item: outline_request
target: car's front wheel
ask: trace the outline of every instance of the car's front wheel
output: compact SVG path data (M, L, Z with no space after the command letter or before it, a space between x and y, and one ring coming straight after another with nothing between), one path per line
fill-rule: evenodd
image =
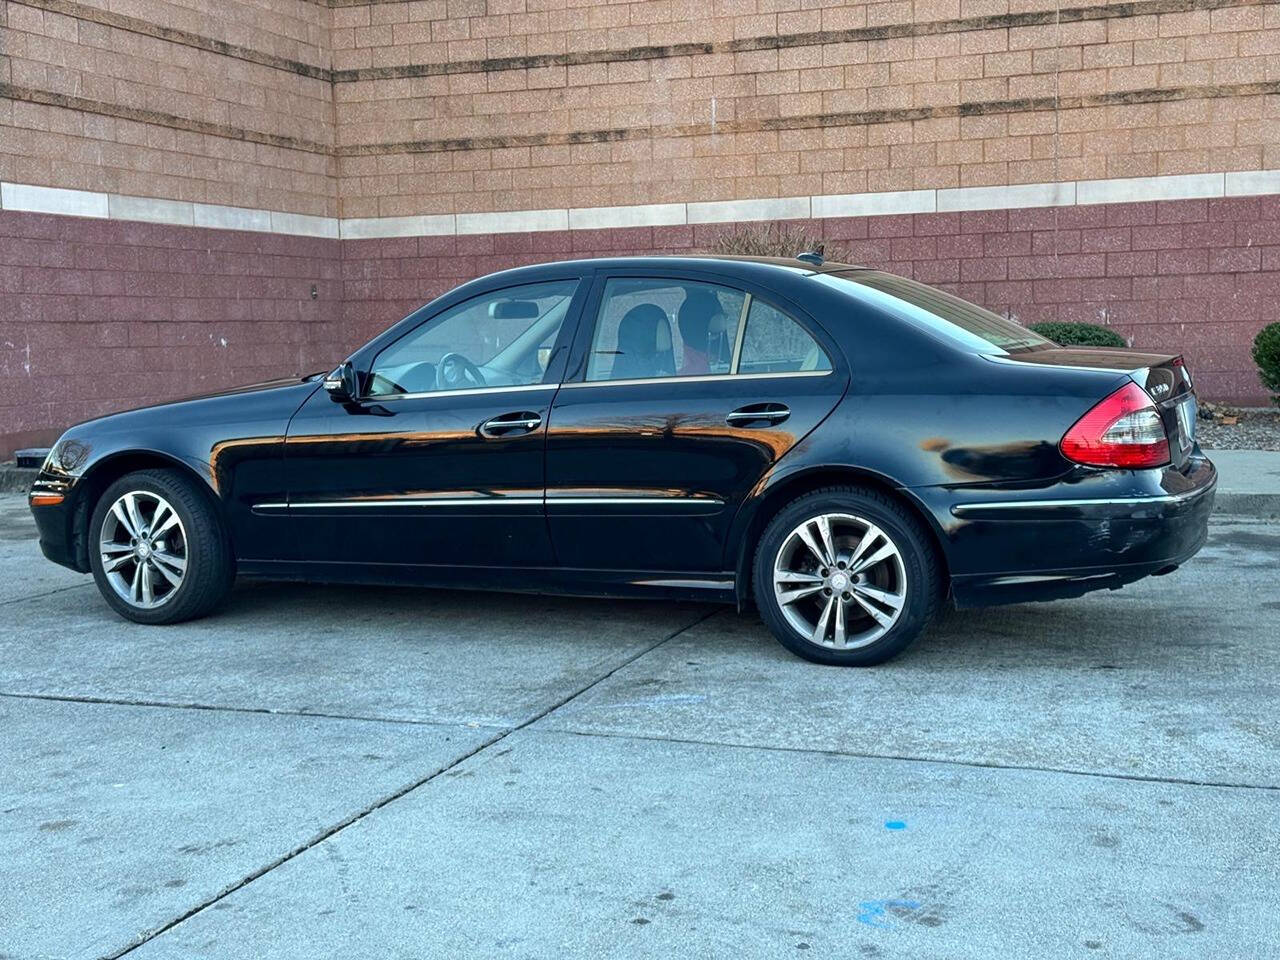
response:
M758 546L753 572L755 598L762 618L782 644L801 657L827 665L868 666L881 663L899 654L924 631L939 606L940 576L935 549L920 522L901 503L877 491L852 487L825 488L803 496L783 508L767 526Z
M91 516L89 531L89 558L96 584L109 605L123 617L140 623L165 625L206 615L224 599L234 578L231 552L219 517L206 496L189 480L174 471L157 469L133 472L117 480L102 494Z

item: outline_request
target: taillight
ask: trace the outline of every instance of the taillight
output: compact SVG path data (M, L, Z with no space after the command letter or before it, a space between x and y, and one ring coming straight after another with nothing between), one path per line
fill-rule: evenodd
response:
M1060 442L1060 450L1068 459L1081 464L1135 469L1162 466L1170 461L1169 443L1163 422L1150 396L1134 382L1130 381L1094 406L1070 428Z

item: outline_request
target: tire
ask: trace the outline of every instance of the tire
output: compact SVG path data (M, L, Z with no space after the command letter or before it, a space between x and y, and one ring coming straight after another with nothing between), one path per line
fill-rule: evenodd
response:
M172 624L205 616L226 598L234 578L234 565L228 537L214 505L195 483L174 470L150 469L130 473L110 485L93 508L88 531L88 552L95 583L109 606L125 619L144 624ZM158 520L158 535L149 529Z
M897 656L924 632L940 606L943 579L936 550L922 522L896 499L873 489L843 486L820 489L793 500L773 517L760 538L753 564L754 597L762 619L782 645L804 659L827 665L873 666ZM844 626L843 646L836 631Z

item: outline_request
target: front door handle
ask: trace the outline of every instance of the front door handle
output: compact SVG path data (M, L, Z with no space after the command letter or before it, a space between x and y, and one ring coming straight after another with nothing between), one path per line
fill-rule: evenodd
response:
M478 429L480 435L487 438L494 438L507 435L515 431L526 432L531 432L537 429L542 423L542 418L538 413L531 411L522 411L500 415L482 423Z
M789 418L791 411L786 405L774 402L748 404L733 411L726 416L726 422L731 426L743 426L753 423L766 423L772 425L780 424Z

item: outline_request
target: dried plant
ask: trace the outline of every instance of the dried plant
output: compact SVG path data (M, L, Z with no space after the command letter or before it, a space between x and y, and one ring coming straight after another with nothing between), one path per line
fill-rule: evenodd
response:
M707 251L713 254L794 258L799 253L823 248L823 256L827 261L847 262L847 253L842 246L807 231L801 227L775 222L729 226L713 240Z

